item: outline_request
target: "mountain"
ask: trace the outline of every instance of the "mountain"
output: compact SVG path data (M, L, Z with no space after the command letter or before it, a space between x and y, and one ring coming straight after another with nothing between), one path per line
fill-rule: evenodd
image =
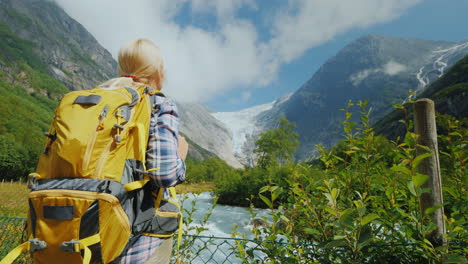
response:
M4 179L16 178L20 175L24 175L34 167L44 142L44 131L47 131L55 108L60 97L71 89L78 89L89 88L114 75L116 65L110 54L79 24L53 3L48 1L24 0L0 0L0 110L1 114L0 119L0 177Z
M429 98L433 100L435 104L435 109L437 113L450 115L455 117L460 120L468 117L468 55L457 62L441 77L432 83L420 94L414 99L421 98ZM374 125L376 133L383 134L392 139L403 136L405 132L405 126L399 120L405 120L404 111L397 109L395 109L381 119ZM409 119L412 119L412 110L411 106L406 106L409 114Z
M80 24L69 16L54 2L41 0L0 0L0 19L17 37L32 42L34 52L46 66L48 73L71 90L88 89L95 87L99 83L116 75L116 63L109 52L101 46L91 34Z
M227 128L232 139L232 150L235 157L241 164L251 167L255 164L255 159L253 152L257 138L259 133L263 132L266 128L262 123L257 122L259 117L266 112L278 107L293 94L287 94L273 102L248 108L235 112L220 112L212 113L213 116Z
M344 119L344 113L338 109L346 108L349 99L356 103L360 100L369 100L369 106L372 110L371 121L376 121L392 110L392 104L401 103L407 98L409 90L422 92L428 84L439 77L455 62L468 53L468 43L461 43L372 35L367 35L353 41L322 65L316 73L290 97L279 105L261 113L255 118L254 126L264 129L273 128L280 116L284 115L287 119L296 123L301 147L296 154L297 159L304 159L314 154L315 144L321 144L326 147L330 147L343 138L342 134L341 123Z
M232 147L232 136L223 124L212 115L212 111L200 104L194 103L181 102L177 104L181 119L180 127L180 131L189 138L193 145L194 141L198 146L212 153L225 161L230 165L236 168L239 168L243 166L233 154ZM195 157L201 158L202 156L195 154Z
M15 179L20 175L25 175L34 168L45 139L43 132L47 131L55 109L61 96L68 91L92 88L104 81L116 75L116 62L108 51L104 49L86 29L70 17L53 2L41 0L0 0L0 110L1 114L0 119L0 179ZM181 131L187 138L190 145L189 156L201 159L215 155L224 159L233 166L240 167L241 165L234 157L230 148L230 135L218 120L212 117L210 111L199 105L179 104L182 118Z

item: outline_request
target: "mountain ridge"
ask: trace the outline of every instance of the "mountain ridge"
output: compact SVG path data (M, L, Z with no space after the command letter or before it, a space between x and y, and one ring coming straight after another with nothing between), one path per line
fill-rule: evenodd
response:
M436 41L413 38L394 37L371 34L360 37L350 43L328 60L295 92L280 106L259 115L255 124L265 130L273 127L279 117L283 115L291 121L295 122L300 136L301 148L296 154L296 158L300 160L305 159L314 154L316 143L329 148L342 139L341 125L344 115L339 109L345 108L349 100L356 103L360 100L370 99L369 105L372 109L372 122L376 121L392 110L392 105L403 101L407 98L409 90L423 91L427 85L441 76L448 67L461 58L464 54L468 54L468 46L466 42L457 43L446 41ZM424 76L426 84L420 81Z

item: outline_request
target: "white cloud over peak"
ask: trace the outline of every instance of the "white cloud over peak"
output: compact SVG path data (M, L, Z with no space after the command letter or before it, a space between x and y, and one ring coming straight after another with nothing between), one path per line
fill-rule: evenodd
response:
M402 72L406 70L408 67L404 65L397 62L393 60L390 60L379 68L370 69L366 69L356 73L350 76L350 80L353 84L354 86L358 86L364 79L368 78L371 74L380 73L384 73L384 74L392 76Z
M247 8L260 16L264 15L260 3L253 0L213 0L209 1L197 0L143 0L131 2L123 0L55 0L64 8L67 13L81 23L95 36L98 41L116 57L119 48L125 43L136 38L148 38L159 46L165 59L167 80L164 89L170 95L180 100L193 101L206 101L222 93L233 89L257 87L271 84L277 77L278 70L282 65L300 57L306 50L326 42L338 34L354 28L366 27L378 23L387 22L400 16L409 8L422 1L422 0L293 0L278 3L274 16L263 18L272 25L269 33L270 39L264 40L259 39L258 25L238 14L242 8ZM190 23L191 18L208 15L214 17L214 25L208 29ZM180 15L183 10L191 17L183 19L184 23L180 25ZM385 71L393 72L399 68L392 65ZM251 96L243 96L247 101Z
M399 63L392 60L390 61L384 65L383 70L384 73L388 75L395 75L406 70L408 68L404 65Z

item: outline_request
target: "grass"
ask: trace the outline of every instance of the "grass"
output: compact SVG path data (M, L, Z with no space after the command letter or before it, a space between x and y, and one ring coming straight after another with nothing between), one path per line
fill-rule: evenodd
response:
M25 183L17 182L0 182L0 216L7 217L26 217L28 208L26 195L30 192Z
M193 193L210 192L212 192L215 188L214 184L212 183L203 182L199 183L186 183L179 185L176 186L176 190L178 194Z

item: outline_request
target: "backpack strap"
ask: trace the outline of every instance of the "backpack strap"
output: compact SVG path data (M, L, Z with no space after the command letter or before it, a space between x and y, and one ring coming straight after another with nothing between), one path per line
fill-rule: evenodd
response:
M29 241L28 241L21 244L15 248L4 257L0 262L0 264L9 264L13 263L15 259L16 259L24 252L30 251L31 246L31 242Z
M100 242L100 237L99 233L94 235L93 235L80 240L73 240L61 243L60 249L71 253L78 253L82 250L84 250L83 260L83 264L88 264L90 263L92 254L90 248L89 250L89 246L96 244Z
M13 263L15 259L16 259L23 253L28 251L32 253L36 251L42 250L46 248L47 244L43 241L41 241L37 239L29 239L29 240L21 244L15 248L3 258L0 262L0 264L9 264Z
M156 91L152 88L150 87L146 87L145 89L145 93L146 93L150 96L150 100L152 111L152 116L154 116L159 112L160 108L160 104L157 103L157 96L162 97L167 97L160 91Z

